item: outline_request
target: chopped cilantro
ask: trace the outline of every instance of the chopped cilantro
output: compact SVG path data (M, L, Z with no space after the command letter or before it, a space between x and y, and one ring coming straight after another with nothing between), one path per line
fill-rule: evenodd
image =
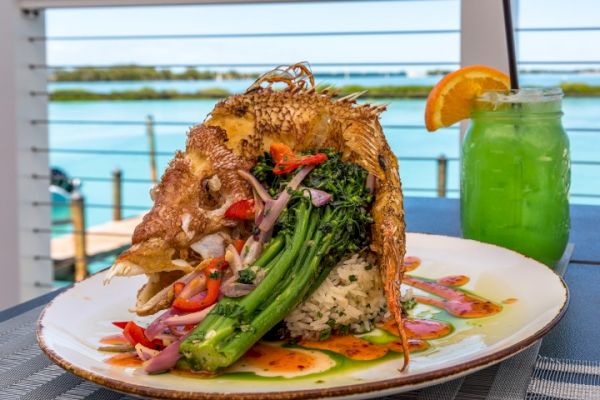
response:
M350 326L348 325L342 325L339 329L339 334L342 335L348 335L350 330Z
M243 269L238 272L239 278L239 282L241 283L248 284L252 284L256 278L256 274L252 269L248 268L247 269Z
M353 282L357 281L357 277L354 275L350 275L349 277L349 281L352 282Z
M331 329L326 329L322 331L321 331L319 336L319 340L323 341L324 340L328 339L331 335L332 332Z
M417 303L414 299L414 298L409 299L409 300L401 302L402 308L406 311L413 309L417 304Z

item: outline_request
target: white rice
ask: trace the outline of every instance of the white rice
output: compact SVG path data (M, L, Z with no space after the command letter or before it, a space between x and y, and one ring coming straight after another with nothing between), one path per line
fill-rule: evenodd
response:
M289 314L284 320L292 337L299 337L311 340L317 340L326 338L333 332L337 331L353 333L363 333L372 330L375 322L380 321L386 312L386 303L379 268L357 254L343 260L335 267L321 285L312 295Z

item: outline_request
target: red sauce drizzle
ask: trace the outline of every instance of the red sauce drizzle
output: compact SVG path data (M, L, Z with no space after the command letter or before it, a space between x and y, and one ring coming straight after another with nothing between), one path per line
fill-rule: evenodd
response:
M420 266L421 264L421 260L419 257L411 256L405 256L404 259L403 265L405 269L405 272L409 272L414 270Z
M238 365L250 365L266 371L279 372L299 372L314 366L316 362L315 358L309 354L291 349L274 346L259 342L250 349L245 354L238 363Z
M142 361L140 360L135 352L128 352L126 353L117 354L108 358L104 360L107 364L123 367L139 367L142 365Z
M518 300L517 298L508 298L502 301L503 304L513 304L519 301Z
M452 315L462 318L473 318L491 316L503 310L501 306L490 301L464 292L458 289L442 285L443 284L405 275L403 282L409 285L438 296L443 299L432 298L423 296L414 296L416 301L423 304L428 304L445 310Z
M448 276L437 279L437 282L442 285L447 286L451 286L455 287L462 286L468 283L470 279L468 276L462 275L450 275L452 276Z
M398 353L403 353L402 342L399 340L384 344L375 344L363 339L350 335L344 336L333 336L323 341L310 341L302 340L299 344L304 347L316 349L327 350L340 354L350 359L362 361L375 360L383 357L390 351ZM426 341L418 339L410 339L408 342L409 352L421 351L430 347Z
M408 338L425 340L436 339L449 335L453 329L449 323L435 320L411 319L404 319L403 324L405 332ZM394 320L391 319L377 326L393 335L399 336L397 325Z
M112 335L106 336L100 339L100 343L110 345L130 345L129 341L125 338L123 334L116 334Z

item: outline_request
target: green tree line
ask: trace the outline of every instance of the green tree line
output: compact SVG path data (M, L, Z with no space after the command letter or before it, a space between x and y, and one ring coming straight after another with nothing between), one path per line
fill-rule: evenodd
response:
M142 81L165 80L213 80L220 76L223 79L233 79L256 78L258 74L248 74L235 71L230 71L217 73L213 71L200 71L194 68L189 67L179 73L170 69L160 69L152 67L147 67L131 65L124 65L115 67L107 68L81 67L73 69L59 69L52 71L49 77L49 81L68 82L97 81Z
M115 91L108 93L100 93L86 90L72 89L56 90L50 93L50 101L82 101L105 100L159 100L182 99L214 99L227 97L232 94L224 88L211 88L189 93L172 90L157 90L150 88L143 88L138 90ZM380 99L411 98L426 98L432 86L388 86L368 87L356 85L348 85L336 89L337 96L341 96L364 91L363 98ZM591 97L600 96L600 86L595 86L577 83L565 83L560 86L568 97Z

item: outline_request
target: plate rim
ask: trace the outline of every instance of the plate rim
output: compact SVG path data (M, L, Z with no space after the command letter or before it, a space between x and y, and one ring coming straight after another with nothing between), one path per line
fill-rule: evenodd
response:
M326 398L375 394L382 391L388 391L390 395L394 389L400 389L407 386L423 387L427 383L434 384L438 381L464 376L500 362L524 350L543 337L558 324L565 314L570 302L570 292L563 278L550 268L536 260L512 250L492 244L454 236L415 232L406 232L412 235L433 236L455 240L468 241L508 251L530 260L556 276L565 290L565 295L563 303L554 317L546 324L533 334L510 346L488 355L476 358L456 365L414 375L408 377L404 376L378 381L318 389L297 390L282 392L251 392L227 393L175 390L149 387L103 376L75 365L58 354L47 344L44 338L44 316L53 303L85 281L95 276L107 272L102 270L73 285L58 295L43 308L36 325L36 339L41 350L56 364L67 371L81 378L117 391L138 396L146 396L159 399L220 400L246 400L259 398L267 400L276 400Z

